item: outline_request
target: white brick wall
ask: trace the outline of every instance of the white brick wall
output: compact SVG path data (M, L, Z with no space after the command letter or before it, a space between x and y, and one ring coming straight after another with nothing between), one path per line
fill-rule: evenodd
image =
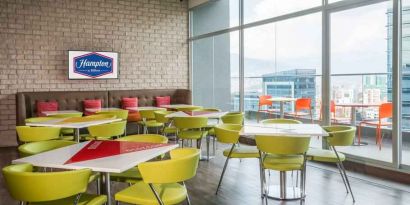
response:
M171 0L0 0L0 146L6 146L15 145L15 93L23 91L94 90L131 89L158 88L188 88L188 24L187 1ZM115 51L120 53L120 78L112 80L68 80L67 66L68 50L90 50Z

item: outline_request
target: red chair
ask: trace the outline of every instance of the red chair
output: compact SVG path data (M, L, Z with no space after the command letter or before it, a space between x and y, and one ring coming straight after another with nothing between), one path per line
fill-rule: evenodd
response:
M295 120L298 117L309 115L310 115L311 121L313 124L313 117L311 103L311 99L309 98L300 98L295 101L295 112L286 113L292 116L294 116ZM309 111L307 112L300 112L302 111Z
M376 126L376 144L379 145L379 150L381 150L382 140L382 126L388 126L393 124L390 122L382 121L385 119L392 118L393 114L393 107L392 103L384 103L379 106L379 113L378 120L374 121L363 121L359 123L358 139L359 145L361 141L361 128L363 124Z
M273 102L268 100L269 99L273 98L272 97L271 95L261 95L263 96L259 96L259 102L258 107L257 120L259 123L260 116L260 112L265 112L271 115L274 110L275 109L271 109ZM266 109L262 109L264 105L265 107L266 105Z

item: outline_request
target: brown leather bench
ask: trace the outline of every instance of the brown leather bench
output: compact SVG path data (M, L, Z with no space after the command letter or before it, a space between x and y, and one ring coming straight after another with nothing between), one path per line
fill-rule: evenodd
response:
M160 96L171 96L171 104L191 104L191 91L187 89L142 89L140 90L121 90L99 91L60 91L38 92L20 92L16 94L16 109L17 113L16 120L17 125L24 125L25 118L35 117L37 112L36 107L36 101L57 101L59 105L59 110L74 110L83 111L83 101L86 99L102 99L102 107L121 107L121 99L124 97L137 97L139 106L155 106L155 97Z

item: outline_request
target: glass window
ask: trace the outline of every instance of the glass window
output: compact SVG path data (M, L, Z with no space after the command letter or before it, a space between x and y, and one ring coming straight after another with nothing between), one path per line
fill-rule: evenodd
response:
M240 25L239 24L239 0L223 0L221 1L211 1L203 5L193 8L191 12L191 36L195 36L216 31Z
M402 3L402 64L403 62L402 69L402 79L401 83L402 89L402 94L401 98L402 102L402 114L401 118L402 128L402 164L410 166L410 0L403 0ZM391 29L391 22L390 27Z
M208 107L214 107L226 111L239 110L239 106L234 107L234 96L239 96L239 32L234 32L197 40L192 42L192 66L193 104Z
M331 75L332 73L331 97L333 102L332 115L332 124L350 124L357 127L360 131L356 137L355 145L359 145L359 136L361 146L355 146L340 148L341 151L354 155L388 162L392 161L392 154L391 125L391 116L382 119L383 124L380 135L378 135L377 122L378 124L380 109L384 108L383 104L391 102L391 33L389 29L390 22L389 13L391 10L391 2L386 2L347 10L331 14ZM345 31L349 28L348 32Z
M244 0L244 24L248 23L275 17L278 16L311 8L321 5L322 1L320 0L302 0L304 1L298 0Z

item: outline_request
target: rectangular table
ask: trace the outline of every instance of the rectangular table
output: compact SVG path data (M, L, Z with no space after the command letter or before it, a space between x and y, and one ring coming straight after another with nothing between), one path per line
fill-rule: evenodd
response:
M58 111L43 111L42 113L46 115L46 116L50 116L64 114L81 114L83 113L76 110L60 110Z
M159 107L170 109L186 108L187 107L198 107L194 105L182 104L172 104L170 105L162 105Z
M260 124L256 125L245 125L240 132L241 137L243 142L244 137L246 142L253 141L253 143L248 144L256 144L253 136L260 135L273 136L271 137L280 136L300 137L304 137L308 136L310 137L319 136L329 136L327 132L323 128L316 124ZM300 192L299 188L290 187L286 187L286 173L281 171L280 176L280 187L274 186L270 187L269 190L273 190L273 194L267 196L274 199L287 200L300 199ZM289 196L288 193L292 193Z
M147 161L170 151L178 147L178 144L169 144L166 146L149 149L110 156L102 158L89 160L67 164L65 163L89 143L96 141L89 141L57 149L50 151L27 157L18 159L12 161L12 164L29 163L35 166L41 167L65 169L82 169L87 168L97 172L102 172L107 183L105 183L105 192L108 197L108 205L112 204L110 184L110 173L120 173L132 168L143 162ZM127 143L126 141L121 143Z
M125 109L135 111L152 110L165 110L165 108L150 106L143 106L141 107L128 107Z
M88 112L95 113L99 112L112 111L120 110L120 108L111 107L109 108L86 108L85 110Z
M105 124L113 122L121 121L121 119L98 119L90 121L82 122L63 123L61 122L65 120L68 118L63 118L59 119L54 119L46 121L38 122L26 123L27 126L49 127L70 128L71 128L75 130L74 135L74 140L78 142L79 142L80 138L80 129L82 128L86 128L91 126Z
M179 111L166 115L165 117L169 118L178 117L204 117L212 119L218 119L227 114L229 112L222 112L204 111Z

